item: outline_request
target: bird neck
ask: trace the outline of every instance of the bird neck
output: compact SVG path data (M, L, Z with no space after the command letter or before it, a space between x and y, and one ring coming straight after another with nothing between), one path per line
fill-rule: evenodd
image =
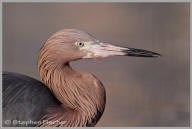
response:
M76 116L73 117L81 119L80 125L70 125L73 126L88 126L86 125L92 126L96 124L96 123L100 118L104 110L105 106L105 90L103 86L99 81L99 80L92 75L88 74L83 74L75 71L70 67L69 63L59 64L55 64L52 62L50 62L45 65L41 64L39 70L41 78L44 83L52 92L56 97L62 104L62 108L65 114L66 112L71 113ZM64 117L60 118L62 121L62 118L69 122L64 124L64 126L70 126L69 123L72 122L71 119L67 120L66 119L68 118L63 116ZM60 114L58 117L61 116Z

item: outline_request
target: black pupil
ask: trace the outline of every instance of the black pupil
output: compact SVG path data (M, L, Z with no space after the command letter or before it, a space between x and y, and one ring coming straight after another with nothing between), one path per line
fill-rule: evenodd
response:
M80 46L82 46L84 44L80 42L79 45Z

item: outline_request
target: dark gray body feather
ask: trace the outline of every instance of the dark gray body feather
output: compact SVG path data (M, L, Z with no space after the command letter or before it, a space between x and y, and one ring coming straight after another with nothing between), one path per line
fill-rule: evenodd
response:
M46 113L46 109L52 105L59 105L60 103L53 95L50 91L44 84L37 80L27 76L15 73L5 72L3 72L3 126L34 126L38 125L34 123L30 123L26 125L25 122L37 121L35 122L37 123Z

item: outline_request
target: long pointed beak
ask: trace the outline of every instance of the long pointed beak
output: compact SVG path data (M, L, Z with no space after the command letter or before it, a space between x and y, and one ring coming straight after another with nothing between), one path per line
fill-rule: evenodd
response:
M143 57L160 57L161 55L157 53L150 51L139 49L131 48L127 48L129 49L124 51L124 52L126 56L130 56Z
M95 45L93 49L92 50L93 54L94 52L94 57L97 58L104 58L110 56L127 56L144 57L160 57L161 55L157 53L150 51L139 49L132 48L126 47L122 47L113 45L106 43L100 43L96 45Z

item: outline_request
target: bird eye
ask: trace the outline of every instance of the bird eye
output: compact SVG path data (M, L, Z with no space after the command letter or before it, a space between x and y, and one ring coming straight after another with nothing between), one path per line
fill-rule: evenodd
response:
M84 45L84 43L82 42L77 42L76 45L80 47L83 47Z

